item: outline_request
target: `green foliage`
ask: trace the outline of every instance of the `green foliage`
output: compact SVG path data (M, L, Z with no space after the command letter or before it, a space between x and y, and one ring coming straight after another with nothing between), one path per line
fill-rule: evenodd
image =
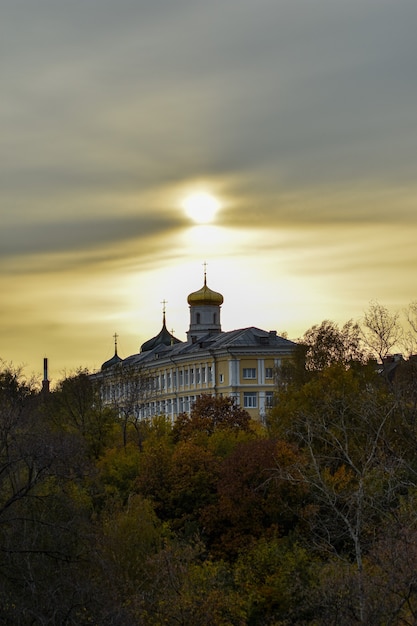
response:
M219 469L218 461L212 452L197 445L192 441L182 441L177 444L173 453L170 475L170 491L166 503L172 523L173 528L191 535L199 532L198 520L200 510L214 499Z
M356 368L363 366L368 360L368 353L363 341L360 326L351 320L345 323L341 328L334 322L326 320L319 325L315 325L306 331L303 337L299 340L291 358L285 360L278 370L278 376L280 387L286 389L289 385L299 387L312 379L319 372L333 365L339 365L345 368Z
M306 369L312 371L321 370L334 364L342 364L346 366L356 363L365 363L367 359L365 350L362 345L362 341L360 327L351 320L346 322L341 329L333 322L326 320L319 325L315 325L305 333L301 341L302 345L306 347Z
M101 521L101 531L98 538L100 556L105 575L111 575L120 592L126 593L126 595L133 594L141 587L146 576L148 557L157 553L162 548L165 531L150 502L138 495L132 495L125 506L117 505L103 514Z
M83 441L92 457L98 459L112 439L117 423L117 417L115 411L103 404L99 386L92 380L87 371L81 370L74 375L61 381L54 392L49 396L46 406L50 420L54 427L65 432L77 434Z
M251 626L259 624L278 624L282 625L300 623L305 623L312 615L312 608L310 598L315 586L317 563L305 549L285 538L272 537L262 538L242 553L235 566L235 579L237 588L241 596L246 598L247 625Z
M231 570L221 562L215 562L208 560L201 560L203 547L199 544L192 543L182 544L171 541L157 555L148 561L149 580L153 582L153 587L146 596L142 598L139 614L144 623L150 626L171 625L182 625L197 624L201 626L243 626L247 623L245 612L245 601L235 590Z
M97 467L100 472L100 480L107 498L112 497L126 503L131 494L135 492L135 484L138 472L140 457L140 451L135 443L129 443L124 447L120 447L107 448L97 463Z
M139 460L139 468L135 483L135 489L139 493L153 502L156 511L160 518L164 520L168 519L167 507L166 504L169 500L171 487L171 473L173 446L171 439L167 437L162 438L151 439L144 442L142 451Z

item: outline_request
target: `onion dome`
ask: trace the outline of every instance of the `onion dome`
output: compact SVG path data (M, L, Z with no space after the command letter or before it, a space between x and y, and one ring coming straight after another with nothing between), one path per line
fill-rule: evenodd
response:
M113 356L113 357L104 363L102 364L101 369L102 370L108 369L120 363L123 359L118 356L117 353Z
M123 360L122 358L118 356L117 349L117 339L118 335L116 334L114 335L115 343L115 352L112 358L103 363L101 367L101 370L105 370L119 364Z
M207 286L206 280L206 276L204 276L204 284L202 288L198 291L192 293L188 295L187 301L190 306L196 306L207 305L218 306L222 305L224 300L223 296L219 293L212 290Z
M148 340L142 344L141 348L141 352L149 351L153 349L158 346L169 346L182 342L170 333L166 327L165 312L163 315L163 323L161 331L154 337Z

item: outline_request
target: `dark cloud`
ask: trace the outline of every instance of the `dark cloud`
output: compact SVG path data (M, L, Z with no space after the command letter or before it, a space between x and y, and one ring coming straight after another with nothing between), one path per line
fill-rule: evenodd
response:
M137 240L139 245L145 240L178 227L178 222L160 215L133 218L125 217L109 219L93 219L58 221L50 220L43 222L22 222L3 227L0 232L0 257L45 254L60 252L73 252L90 250L95 247L102 247L106 244L119 242L122 246L127 240Z
M9 9L9 25L18 24L18 30L4 28L14 55L3 56L10 128L5 134L13 170L28 161L40 176L33 163L54 163L63 171L50 181L57 184L78 163L88 177L101 169L107 175L112 160L116 185L122 168L136 170L140 180L160 182L201 172L240 172L242 177L265 166L282 172L287 186L339 180L344 181L382 173L384 177L410 179L413 171L416 124L414 65L417 49L414 28L417 6L408 0L335 3L327 0L290 2L251 1L150 3L122 1L118 3L92 0L88 2L40 3L41 10L22 12L22 2Z

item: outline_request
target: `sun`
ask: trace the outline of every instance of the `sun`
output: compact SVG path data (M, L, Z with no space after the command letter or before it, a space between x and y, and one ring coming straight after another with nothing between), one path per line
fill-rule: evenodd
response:
M220 202L216 197L206 192L196 192L185 197L181 204L187 215L189 217L197 224L206 224L212 222L216 214L220 207Z

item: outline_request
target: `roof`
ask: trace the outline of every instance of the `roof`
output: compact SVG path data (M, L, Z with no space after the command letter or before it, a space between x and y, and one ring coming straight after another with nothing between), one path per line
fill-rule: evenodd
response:
M175 337L166 329L165 314L163 320L163 325L161 331L154 337L148 340L142 344L141 348L141 352L147 352L152 350L161 346L170 346L174 344L180 343L180 340Z
M292 352L296 344L289 340L277 335L275 331L267 331L254 327L250 327L231 331L205 335L194 342L182 342L178 341L173 345L156 343L148 350L129 356L122 363L131 365L154 366L155 359L178 359L197 356L205 352L229 352L233 350L237 353L243 351L256 353L260 351L275 354L280 353L286 356Z
M118 356L117 352L115 352L114 356L110 359L103 363L101 367L101 370L108 369L122 362L123 360L122 358Z

